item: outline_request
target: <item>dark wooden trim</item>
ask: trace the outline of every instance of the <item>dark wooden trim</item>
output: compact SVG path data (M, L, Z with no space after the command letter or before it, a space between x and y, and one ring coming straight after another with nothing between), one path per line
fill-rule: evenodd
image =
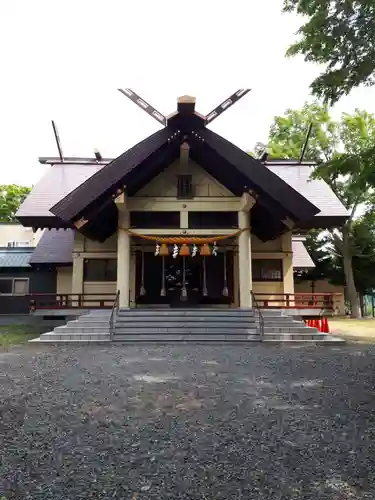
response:
M348 219L350 215L344 215L338 216L316 216L309 220L300 222L298 225L298 229L304 230L317 229L323 229L343 226Z
M319 209L277 175L264 167L260 160L254 158L208 128L199 131L199 135L203 141L204 145L208 146L214 150L231 165L244 175L256 186L255 191L261 196L265 194L277 202L288 211L292 219L296 220L308 220L321 211Z
M36 293L28 295L31 313L37 310L51 310L74 309L85 309L112 308L116 295L115 293L111 294L100 293L82 294L66 294L44 293Z
M288 309L309 309L334 310L334 296L341 295L336 293L297 293L293 294L279 293L254 293L256 299L261 308Z
M113 158L102 158L100 161L95 158L79 157L64 157L63 161L58 157L39 157L38 160L41 164L53 165L58 164L75 164L80 165L84 164L91 165L106 165L112 161L113 161Z
M35 229L71 229L72 225L70 221L64 221L57 217L53 216L40 216L34 215L36 216L18 216L17 219L19 223L25 227L31 227Z
M130 173L143 162L147 160L155 153L163 147L169 146L171 131L165 128L153 134L130 149L97 172L50 209L53 214L67 222L72 220L78 216L88 207L96 202L102 203L106 199L123 187L125 176ZM177 140L177 135L172 139Z

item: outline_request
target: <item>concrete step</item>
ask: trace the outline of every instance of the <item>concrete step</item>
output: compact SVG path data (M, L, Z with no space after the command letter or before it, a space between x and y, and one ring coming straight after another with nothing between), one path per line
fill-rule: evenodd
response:
M127 317L121 316L116 318L116 324L142 323L153 324L176 323L181 323L185 324L190 323L199 324L209 322L213 324L230 324L237 325L239 324L252 325L256 324L255 318L237 317L239 318L229 317L218 317L208 316L204 317L198 316L193 316L189 317L185 316L167 316L163 317L141 316L131 316Z
M301 323L305 324L304 322L297 320L292 319L294 318L288 317L280 317L278 318L264 318L264 322L269 323Z
M272 339L264 338L263 341L265 343L298 343L316 345L328 345L332 344L339 345L345 344L345 340L341 339L342 338L335 337L328 335L327 336L321 335L322 336L317 336L312 339L294 339L284 338Z
M220 335L216 333L212 335L189 335L188 333L180 334L175 333L170 335L155 334L141 335L114 335L113 340L115 342L158 342L162 343L179 342L232 342L259 342L259 335L238 335L232 334L224 335Z
M125 328L127 327L115 328L114 335L118 335L131 333L136 335L141 334L178 334L187 334L191 335L208 334L223 334L227 335L234 334L240 334L245 335L258 333L256 328L243 328L233 329L234 328L201 327L181 326L183 327L173 327L169 328L165 327L143 328Z
M246 321L238 322L227 322L223 321L219 322L211 321L192 321L188 320L182 321L176 321L176 319L173 321L142 321L144 320L136 321L133 320L129 321L116 321L115 328L132 328L136 329L141 328L208 328L218 328L233 329L237 330L239 328L248 329L246 328L255 329L256 327L256 322L251 323Z
M99 323L109 322L110 316L81 316L77 319L73 320L70 321L90 322L101 322Z
M272 334L273 333L300 333L319 334L318 329L314 328L308 329L307 327L299 326L293 326L289 327L281 326L275 327L277 326L270 327L266 324L264 327L264 332Z
M86 318L90 317L95 318L103 318L110 317L112 311L110 310L100 310L96 311L92 311L86 314L81 315L80 318Z
M93 342L110 341L110 337L109 333L84 334L59 334L54 331L52 332L48 332L43 334L37 339L33 339L33 341L48 342L70 341L83 342Z
M324 334L311 333L303 332L305 333L297 332L284 332L280 333L264 333L264 340L268 339L291 340L312 340L316 339L321 340L324 335Z
M126 310L120 310L117 317L136 317L140 316L144 317L148 316L153 317L169 317L173 316L184 317L212 317L212 316L220 318L225 317L254 317L253 312L248 310L224 309L210 309L206 310L198 309L170 309L166 310L162 309L158 310L138 309L130 309Z
M66 324L61 326L73 327L72 328L79 326L88 327L97 327L108 328L109 324L109 320L107 321L68 321Z
M93 333L91 334L98 333L109 333L109 325L106 326L106 328L100 327L85 327L81 325L79 325L74 327L64 326L56 327L54 330L57 334L66 333L72 334L77 333L77 334L82 333Z

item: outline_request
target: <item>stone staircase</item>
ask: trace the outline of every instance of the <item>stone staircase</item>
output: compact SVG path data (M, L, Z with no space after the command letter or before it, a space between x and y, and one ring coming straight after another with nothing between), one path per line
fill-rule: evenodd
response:
M118 342L185 342L189 341L196 342L237 342L260 341L260 336L252 310L220 309L208 309L198 308L196 309L136 309L120 310L116 320L113 341Z
M263 341L276 343L285 342L315 343L346 343L341 339L328 334L319 332L317 328L308 327L302 319L297 319L287 315L281 311L276 309L264 309L262 313L264 321L264 332Z
M141 343L218 342L261 342L261 337L257 314L252 310L188 308L184 309L120 309L115 321L115 326L112 338L113 342ZM86 343L111 341L109 322L111 311L107 310L94 310L89 313L70 321L66 325L55 327L53 331L44 334L30 342L52 342L59 343L82 342ZM264 332L263 341L269 343L291 342L308 343L335 343L345 342L340 339L327 334L320 333L316 328L307 327L303 321L294 319L278 310L263 310L264 326Z
M31 340L30 342L53 342L57 343L84 342L110 342L110 330L109 323L111 311L107 310L94 310L81 316L74 320L68 321L66 325L55 327L53 331L42 334L39 338Z

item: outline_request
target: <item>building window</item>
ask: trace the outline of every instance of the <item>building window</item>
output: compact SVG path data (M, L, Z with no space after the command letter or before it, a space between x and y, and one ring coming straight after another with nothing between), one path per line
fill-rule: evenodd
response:
M206 212L192 211L188 213L188 227L191 229L223 229L238 228L238 212L229 212L224 211L214 212Z
M84 282L117 282L117 259L85 259L84 264Z
M29 293L29 278L0 278L0 295L25 295Z
M12 247L10 248L19 247L29 247L31 246L31 242L29 241L10 241L7 243L7 247Z
M135 228L145 228L170 229L180 229L180 212L164 211L135 211L130 213L130 227Z
M283 281L282 260L278 259L253 259L252 262L252 277L253 281Z
M188 199L193 198L193 192L192 175L187 175L183 174L185 175L178 175L177 178L177 197L183 199Z

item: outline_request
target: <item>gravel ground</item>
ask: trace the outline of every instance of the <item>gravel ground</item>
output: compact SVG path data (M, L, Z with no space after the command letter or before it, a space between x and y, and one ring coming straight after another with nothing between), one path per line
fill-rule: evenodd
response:
M68 500L73 499L190 499L194 500L279 499L375 499L375 481L374 346L313 347L287 346L205 346L199 345L143 347L121 345L52 347L39 345L16 348L0 354L1 399L0 404L0 492L7 500L18 499Z

